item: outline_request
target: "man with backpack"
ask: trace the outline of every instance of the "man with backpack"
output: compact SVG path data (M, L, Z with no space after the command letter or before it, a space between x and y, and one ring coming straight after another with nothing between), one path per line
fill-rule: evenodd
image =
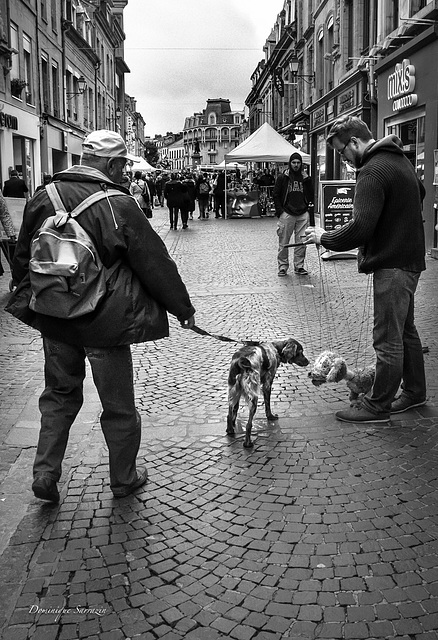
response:
M81 164L54 175L50 189L39 190L26 206L13 266L13 279L17 285L6 310L42 334L45 359L45 388L40 398L41 426L33 470L34 474L33 491L36 497L55 503L59 501L58 482L71 427L82 405L86 357L90 364L103 409L100 421L109 452L110 487L115 497L125 497L147 482L147 469L135 465L141 437L141 418L135 406L131 344L160 339L169 335L167 312L176 316L183 328L193 328L195 311L177 269L164 244L127 190L120 185L127 158L127 148L120 134L101 129L90 134L83 142ZM96 254L93 268L86 261L87 248L90 254ZM69 225L70 233L62 233ZM91 300L91 310L86 307Z

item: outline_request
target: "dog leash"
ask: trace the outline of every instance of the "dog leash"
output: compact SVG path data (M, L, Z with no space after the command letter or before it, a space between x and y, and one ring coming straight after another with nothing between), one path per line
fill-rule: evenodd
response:
M260 341L255 341L239 340L217 334L213 334L195 325L190 329L200 335L207 336L211 337L220 341L228 342L232 342L238 344L244 344L250 346L256 346L260 345Z

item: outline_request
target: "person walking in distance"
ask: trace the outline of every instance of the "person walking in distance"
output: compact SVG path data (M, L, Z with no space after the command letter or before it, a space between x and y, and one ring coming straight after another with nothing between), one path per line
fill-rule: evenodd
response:
M199 212L199 219L204 219L209 217L208 210L209 199L210 195L211 189L208 179L208 173L201 173L197 181L196 186L196 195L198 200Z
M277 229L279 244L277 259L278 265L278 277L286 276L289 268L289 248L285 245L289 244L293 234L295 243L301 243L303 234L309 223L309 207L313 207L314 195L313 183L306 170L302 165L302 156L296 151L290 156L288 172L279 174L275 183L273 191L273 199L278 220ZM305 245L294 248L294 272L298 275L306 275L307 271L304 266L306 251Z
M2 191L4 197L21 198L28 200L29 196L29 190L25 180L19 177L19 174L17 170L13 169L10 173L10 178L4 182L3 190Z
M109 452L110 488L115 498L127 496L147 482L147 468L136 465L141 436L141 419L135 405L131 344L157 340L169 335L168 313L176 316L184 329L194 326L194 310L188 293L175 264L162 241L127 190L120 185L128 154L123 138L114 131L99 130L91 133L83 140L81 163L53 176L53 180L65 209L71 211L88 196L118 189L120 194L107 195L84 210L76 219L93 241L101 260L110 273L107 278L107 290L94 311L72 318L61 318L32 311L30 307L29 259L33 236L54 209L46 189L38 191L26 206L13 265L13 276L18 285L7 306L8 311L40 332L43 339L45 387L40 398L41 426L33 468L34 480L32 487L35 497L55 503L59 501L58 484L70 429L83 403L83 384L86 372L84 361L88 359L103 408L100 421Z
M185 185L183 185L177 173L171 173L171 179L164 185L164 194L169 212L170 230L177 230L178 220L178 213L183 209L187 196L187 189Z
M363 399L361 406L336 412L336 417L343 422L388 422L391 414L397 414L426 403L426 381L422 345L414 321L414 298L420 275L425 268L425 243L422 212L422 201L426 191L417 177L413 166L403 152L401 140L393 134L376 141L365 122L355 116L345 116L336 121L329 132L327 141L342 158L358 170L353 207L353 218L339 229L327 232L319 227L309 227L306 231L306 242L315 242L330 250L343 251L359 247L358 264L360 273L373 274L374 317L373 344L376 356L376 373L372 389ZM401 395L396 396L401 384Z

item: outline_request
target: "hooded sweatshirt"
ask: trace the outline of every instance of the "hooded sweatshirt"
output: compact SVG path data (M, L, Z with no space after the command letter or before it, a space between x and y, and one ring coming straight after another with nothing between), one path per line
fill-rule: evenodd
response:
M307 211L310 203L313 203L314 196L312 182L309 176L304 178L301 170L302 164L302 159L300 153L296 152L290 156L288 173L280 174L278 177L274 187L273 196L277 218L284 212L296 216L303 214ZM292 161L297 159L301 162L299 171L294 171L291 166Z
M324 233L321 238L321 243L325 248L337 251L344 251L359 247L358 264L360 272L369 273L385 268L400 268L406 270L419 272L425 269L425 244L421 202L426 191L416 176L414 168L402 151L402 142L394 135L389 135L373 143L365 150L357 176L352 220L338 230Z

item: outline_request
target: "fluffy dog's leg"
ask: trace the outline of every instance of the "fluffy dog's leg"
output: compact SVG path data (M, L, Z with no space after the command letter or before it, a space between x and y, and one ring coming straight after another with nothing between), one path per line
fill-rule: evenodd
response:
M266 416L268 420L277 420L279 415L273 414L271 408L271 395L272 385L273 379L268 378L263 385L263 392Z
M229 389L228 400L227 430L226 431L227 435L234 436L235 434L235 427L237 415L239 407L240 394L237 388L237 384L235 386Z
M249 405L249 416L248 421L246 427L246 433L243 445L245 448L249 448L253 447L253 443L251 439L251 434L253 423L253 418L256 412L258 400L257 397L253 397Z
M227 426L226 433L231 436L235 435L235 429L236 419L239 407L239 403L242 393L241 376L240 374L241 368L238 361L234 361L231 366L228 381L228 405Z

